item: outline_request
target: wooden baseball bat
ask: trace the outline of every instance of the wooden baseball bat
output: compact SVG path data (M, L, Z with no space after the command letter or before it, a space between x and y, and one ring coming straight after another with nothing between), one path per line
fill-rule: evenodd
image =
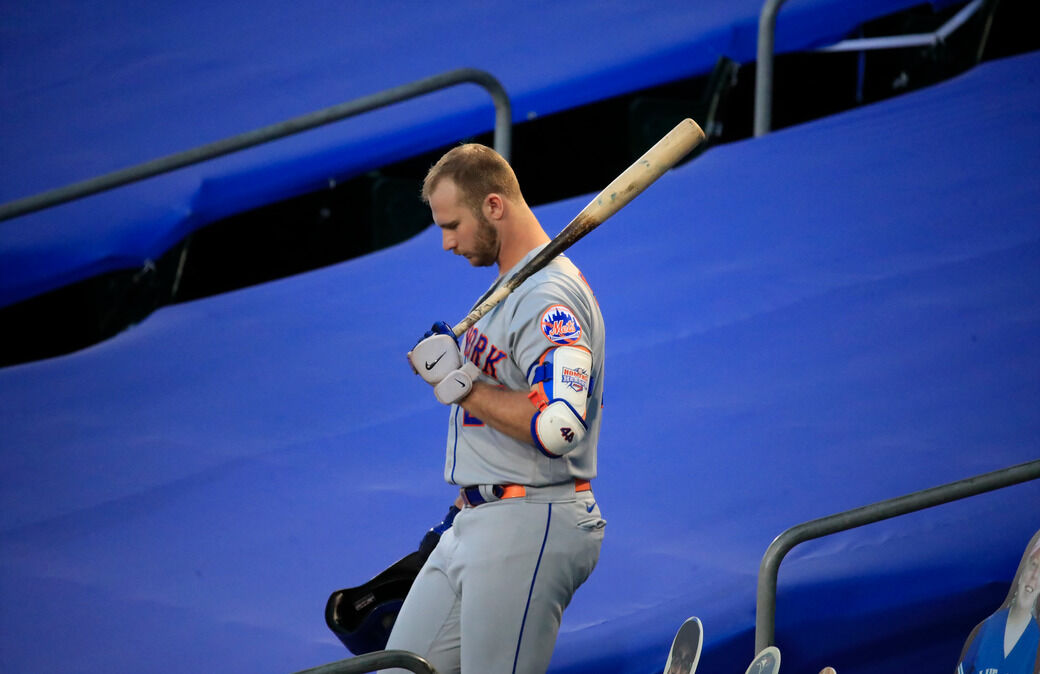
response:
M679 161L704 139L704 133L697 123L688 118L683 120L607 186L554 238L514 276L481 302L461 321L453 327L454 335L460 336L529 277L541 269L553 259L617 212Z

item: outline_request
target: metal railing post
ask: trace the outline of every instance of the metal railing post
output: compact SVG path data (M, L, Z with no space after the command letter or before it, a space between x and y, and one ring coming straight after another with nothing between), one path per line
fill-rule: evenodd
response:
M359 674L391 667L406 669L416 674L437 674L436 670L427 660L412 652L400 650L373 651L356 657L330 663L298 672L295 674Z
M774 643L777 582L779 566L786 554L800 543L850 529L1005 487L1040 478L1040 459L909 494L796 525L780 534L769 546L761 562L758 580L755 638L755 654Z
M0 221L27 214L151 177L321 126L382 107L421 96L437 90L465 83L478 84L489 92L495 107L494 148L508 160L511 152L511 105L505 89L495 77L485 71L471 68L461 68L413 82L211 143L113 172L0 205Z
M771 129L773 90L776 17L785 0L765 0L760 13L758 31L753 131L755 138L767 134ZM934 46L944 41L984 5L985 0L973 0L934 33L848 40L816 50L822 52L899 48L919 46Z
M781 6L786 0L765 0L760 13L757 46L754 116L754 136L759 137L769 132L771 124L773 77L773 63L775 43L775 32L776 18Z

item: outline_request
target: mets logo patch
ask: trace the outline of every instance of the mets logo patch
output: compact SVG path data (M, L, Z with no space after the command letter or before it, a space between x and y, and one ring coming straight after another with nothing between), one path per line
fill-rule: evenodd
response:
M552 305L542 315L540 321L542 332L547 339L554 344L563 346L572 344L580 338L582 333L581 327L573 313L570 309L562 305Z

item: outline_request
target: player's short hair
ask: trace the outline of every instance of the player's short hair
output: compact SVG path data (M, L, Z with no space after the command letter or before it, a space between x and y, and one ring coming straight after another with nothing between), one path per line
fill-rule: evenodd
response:
M522 203L523 199L515 173L507 161L493 149L481 144L467 143L456 147L444 154L428 172L424 180L421 196L423 201L428 204L431 194L442 179L448 178L452 180L459 190L461 199L474 213L480 213L482 204L487 194L496 193L512 201Z

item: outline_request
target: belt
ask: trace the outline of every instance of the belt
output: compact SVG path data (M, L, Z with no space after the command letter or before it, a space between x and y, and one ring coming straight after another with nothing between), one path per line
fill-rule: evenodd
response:
M529 490L535 490L539 488L513 484L505 484L501 485L479 485L461 488L460 492L463 502L470 507L475 507L482 504L506 499L526 497ZM577 493L591 490L590 480L574 479L574 491Z

